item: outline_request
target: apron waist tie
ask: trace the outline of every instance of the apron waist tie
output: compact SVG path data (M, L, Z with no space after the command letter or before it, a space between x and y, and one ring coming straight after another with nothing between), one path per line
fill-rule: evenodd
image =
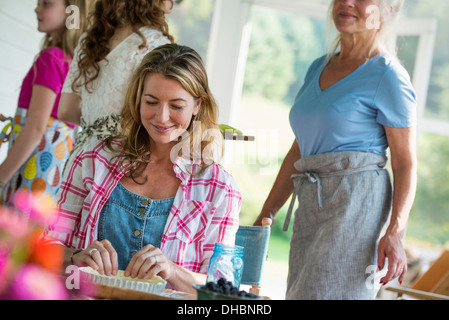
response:
M318 174L311 172L307 172L303 174L295 174L291 176L293 181L294 187L292 198L289 206L284 224L283 231L287 231L289 226L294 205L295 201L299 194L300 188L303 182L306 178L312 183L316 183L317 185L318 204L321 209L322 207L321 189L322 189L320 176Z
M321 178L326 177L342 176L364 171L373 170L384 170L377 165L375 166L371 166L360 168L329 173L325 173L321 174L314 172L307 172L299 174L294 174L290 177L293 181L294 187L292 198L289 206L284 224L283 231L287 231L289 226L294 205L295 201L299 194L302 183L306 180L312 183L317 183L317 191L318 205L321 210L323 208L322 199L322 185Z

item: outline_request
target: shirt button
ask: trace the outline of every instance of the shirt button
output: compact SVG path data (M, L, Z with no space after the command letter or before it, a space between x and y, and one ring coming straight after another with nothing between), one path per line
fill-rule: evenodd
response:
M135 230L133 233L134 236L137 237L141 234L139 230Z
M149 202L148 200L142 200L141 203L141 205L146 206L150 203Z
M146 210L145 208L140 208L139 210L140 214L144 214Z

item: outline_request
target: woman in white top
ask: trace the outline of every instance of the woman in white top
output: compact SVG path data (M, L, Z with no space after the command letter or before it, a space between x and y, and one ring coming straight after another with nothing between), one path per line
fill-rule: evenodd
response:
M58 114L59 118L67 122L80 126L81 130L76 137L74 148L64 168L70 168L77 154L82 150L82 146L118 133L119 129L120 116L129 79L144 57L148 52L159 46L173 42L173 38L169 33L165 15L171 13L174 4L174 0L149 0L137 1L115 0L98 0L96 4L95 10L92 16L92 27L81 39L79 44L75 51L75 57L71 65L62 93Z

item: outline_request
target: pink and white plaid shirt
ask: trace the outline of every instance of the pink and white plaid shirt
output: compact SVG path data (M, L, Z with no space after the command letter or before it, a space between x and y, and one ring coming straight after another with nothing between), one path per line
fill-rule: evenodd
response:
M174 163L174 172L181 182L173 203L165 228L161 244L161 250L168 259L191 271L205 273L216 242L233 244L235 240L235 235L239 225L239 214L241 206L241 196L237 186L231 175L218 165L214 164L205 169L200 175L191 175L196 165L186 164L179 157ZM44 235L46 240L58 243L70 248L84 249L97 239L97 228L101 210L112 192L126 171L126 167L119 168L119 159L116 155L103 149L103 143L97 143L87 146L75 160L62 184L57 196L58 217Z

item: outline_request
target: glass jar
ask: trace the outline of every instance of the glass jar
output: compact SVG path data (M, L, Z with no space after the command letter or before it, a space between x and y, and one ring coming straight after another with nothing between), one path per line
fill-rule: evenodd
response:
M207 278L206 282L213 282L217 283L220 278L223 278L233 283L234 287L239 288L241 282L243 271L244 264L243 260L243 256L244 248L239 246L225 245L226 244L216 243L214 248L214 252L210 260L208 270Z

